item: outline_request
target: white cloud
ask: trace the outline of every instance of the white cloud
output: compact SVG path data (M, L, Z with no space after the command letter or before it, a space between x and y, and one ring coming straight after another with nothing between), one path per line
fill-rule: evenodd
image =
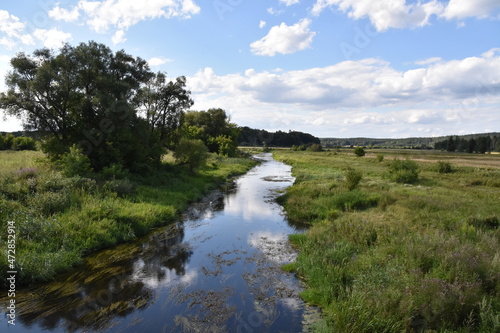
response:
M157 0L140 2L135 0L114 0L92 1L80 0L77 5L69 9L61 8L58 3L49 13L49 16L57 20L74 21L78 19L84 20L89 27L96 32L101 33L106 33L111 29L116 29L113 38L114 44L125 41L124 35L126 30L132 26L142 21L163 18L167 19L176 17L183 19L187 19L200 12L200 7L192 0Z
M442 59L439 57L432 57L427 59L416 61L415 64L420 65L428 65L434 63L440 62Z
M126 41L125 34L124 30L117 30L113 36L112 35L112 40L113 44L117 44L122 43Z
M419 27L428 25L432 16L441 17L448 19L462 19L468 17L486 18L494 16L500 10L500 3L496 0L454 0L446 1L430 0L426 2L420 2L407 4L407 0L387 0L383 1L361 0L317 0L312 9L312 14L319 15L325 8L334 7L346 13L353 19L359 19L368 17L378 31L384 31L390 28L406 28Z
M443 6L439 1L434 0L423 3L419 2L415 4L407 5L405 0L387 0L383 1L361 0L317 0L312 10L313 14L318 15L327 7L336 6L340 10L347 13L351 18L358 19L368 17L378 31L384 31L390 28L401 28L421 26L427 25L431 16L439 14L443 11Z
M25 23L20 21L18 17L15 16L4 10L0 10L0 36L3 35L0 39L0 45L5 45L8 49L12 49L18 42L20 42L25 45L33 45L34 41L33 37L28 34L24 33L26 27Z
M283 3L287 6L290 6L294 4L297 4L301 1L299 0L278 0L281 2L279 3Z
M393 136L456 134L461 128L468 132L482 132L485 123L500 123L498 108L500 104L500 51L493 49L478 57L471 57L459 60L447 61L435 59L414 69L403 71L396 70L388 63L379 59L366 59L358 61L347 61L331 66L294 71L271 72L248 69L242 74L218 75L209 67L188 78L188 88L192 91L196 109L207 109L211 107L221 107L228 110L235 122L243 126L251 126L273 130L297 129L323 136L346 135L364 135L379 136L389 133Z
M169 62L173 62L173 59L166 58L162 57L154 57L149 60L148 59L148 63L151 67L158 66L159 66Z
M73 22L77 21L80 15L78 7L74 7L73 9L69 10L59 7L59 2L53 9L48 12L49 17L59 21Z
M500 9L500 2L497 0L450 0L443 14L444 17L448 19L463 19L469 17L486 18L492 15Z
M281 25L272 27L267 35L261 39L250 44L253 54L262 55L273 56L278 53L283 54L288 54L309 48L316 33L309 30L309 26L312 20L307 19L303 19L291 26L289 26L283 23Z
M59 48L63 46L63 44L70 40L71 40L71 34L63 32L56 28L53 28L49 30L43 29L36 29L33 34L36 38L42 42L44 46L48 48L53 49Z
M265 27L266 26L266 22L262 20L261 20L259 24L259 28L261 28L261 29Z

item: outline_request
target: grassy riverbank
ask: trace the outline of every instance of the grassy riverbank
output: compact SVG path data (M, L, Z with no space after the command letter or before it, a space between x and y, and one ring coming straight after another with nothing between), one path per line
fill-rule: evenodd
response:
M141 176L128 174L122 170L116 169L87 178L77 177L67 178L43 162L43 154L38 152L22 152L0 151L0 218L2 222L0 238L0 277L4 284L9 264L7 253L7 221L14 222L16 233L15 271L17 270L18 285L45 281L79 263L86 254L124 242L145 234L153 228L172 222L192 202L230 177L245 172L256 163L248 159L211 157L207 166L195 173L188 170L186 166L176 165L167 158L160 169L146 170Z
M275 151L275 158L293 166L296 182L281 199L290 220L311 223L308 231L302 235L291 235L290 239L299 249L299 256L296 262L283 268L296 272L307 284L308 288L301 295L306 301L320 306L325 313L324 332L500 332L500 168L495 165L500 160L499 156L471 155L452 156L445 154L418 152L378 152L359 158L350 152L307 152ZM405 185L405 171L396 171L396 164L417 165L418 178ZM417 160L413 162L402 162L407 158ZM483 167L485 161L491 166Z

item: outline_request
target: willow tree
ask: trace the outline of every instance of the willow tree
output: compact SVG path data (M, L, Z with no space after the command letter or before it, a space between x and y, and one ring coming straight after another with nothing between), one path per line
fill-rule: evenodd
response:
M119 163L127 167L152 161L158 161L160 157L156 148L159 140L164 140L168 132L179 126L180 113L193 104L185 88L185 78L181 77L174 82L164 82L164 75L151 72L146 61L138 57L133 57L122 50L114 52L105 45L93 42L79 44L76 48L67 44L57 52L46 49L36 50L31 56L20 52L11 61L12 71L6 76L7 92L0 94L0 108L22 119L25 129L38 131L45 135L44 151L51 157L56 159L68 152L71 146L78 145L89 158L94 169L98 170L108 165ZM151 107L145 118L140 116L140 105L144 104L144 91L153 80L157 80L159 88L155 92Z

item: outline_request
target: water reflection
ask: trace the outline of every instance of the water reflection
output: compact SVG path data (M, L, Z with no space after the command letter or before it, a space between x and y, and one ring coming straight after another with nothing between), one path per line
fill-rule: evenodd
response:
M50 284L25 290L17 296L18 320L15 326L8 326L10 332L42 331L63 332L87 331L132 332L142 331L161 332L198 332L271 331L301 332L304 305L298 296L300 287L295 277L281 270L280 265L293 261L296 255L287 242L287 235L297 230L286 223L281 208L272 199L293 182L289 167L273 160L267 155L262 157L266 161L221 191L214 191L201 202L194 205L185 213L185 220L158 230L138 241L105 251L87 259L81 267ZM7 325L7 318L1 318L2 331ZM6 303L0 300L1 307Z

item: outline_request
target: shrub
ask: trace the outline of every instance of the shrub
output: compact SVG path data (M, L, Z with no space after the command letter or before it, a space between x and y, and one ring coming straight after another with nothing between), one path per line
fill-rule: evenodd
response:
M89 175L92 171L91 167L90 160L87 156L82 153L82 149L77 147L75 144L70 149L69 153L64 154L61 159L60 164L62 168L62 172L65 176L69 177L78 176L85 176Z
M350 168L349 168L345 171L345 175L346 186L350 192L351 191L354 190L358 185L362 178L362 173L354 169Z
M349 211L365 209L371 207L376 206L380 198L379 195L370 195L364 192L357 190L337 194L334 199L334 207L340 209L344 211Z
M310 152L319 152L323 150L321 145L319 144L313 144L309 146L306 150Z
M399 183L403 183L410 184L414 183L418 180L419 172L418 164L414 161L409 159L404 160L396 159L391 162L389 169L389 178L394 181Z
M124 179L130 176L130 172L126 169L120 164L113 164L111 165L103 168L100 172L101 175L106 179Z
M71 193L68 191L52 192L39 192L30 197L28 201L29 207L33 209L37 213L47 216L62 212L71 206Z
M136 185L128 179L124 179L118 180L119 179L116 179L112 180L106 181L103 187L104 190L116 193L119 197L124 197L132 194L135 193Z
M12 140L12 145L11 149L16 150L36 150L36 141L33 139L29 137L17 137Z
M354 154L359 157L365 156L365 150L361 147L356 147L354 150Z
M377 162L381 163L381 161L382 163L384 159L384 155L382 154L377 154L376 157Z
M451 163L443 161L438 161L437 164L437 171L440 173L450 173L454 171Z
M208 157L208 150L202 140L196 139L188 139L182 138L177 146L175 151L174 156L179 163L188 164L192 171L199 168L205 164Z

